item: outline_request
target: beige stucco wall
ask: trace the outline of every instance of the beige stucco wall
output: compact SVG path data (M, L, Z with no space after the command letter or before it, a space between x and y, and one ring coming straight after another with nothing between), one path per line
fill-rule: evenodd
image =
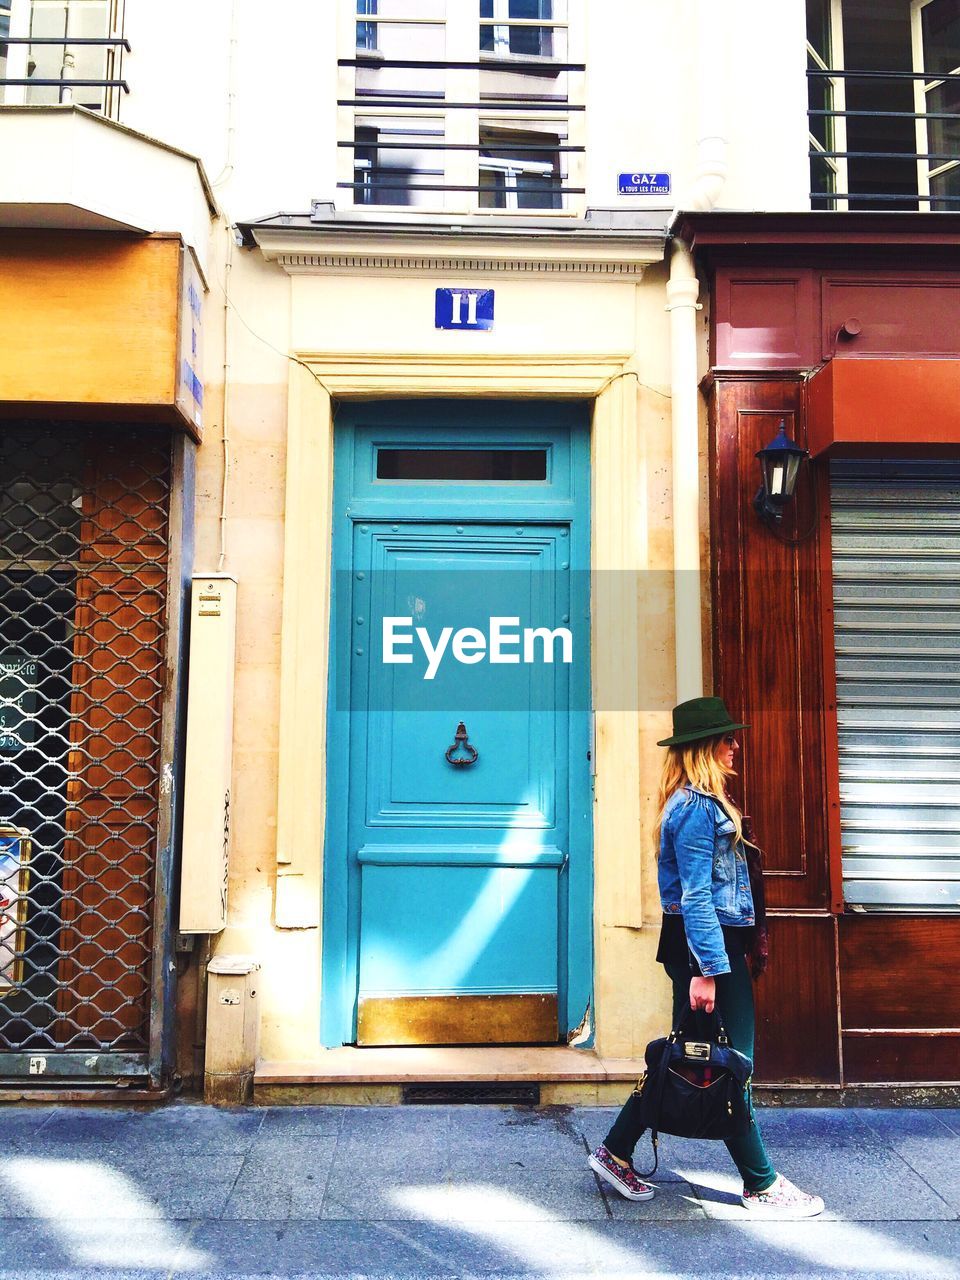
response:
M216 233L205 329L205 440L198 453L195 566L200 574L218 569L221 549L221 510L225 511L223 570L238 578L238 623L234 723L233 825L228 892L228 927L214 942L214 951L248 953L260 959L266 979L281 973L301 975L291 984L299 991L315 966L309 957L274 956L273 903L276 851L277 761L285 487L287 397L289 280L257 254L241 254L234 247L229 275L230 307L224 307L229 233L221 226ZM224 470L224 366L225 336L229 381L226 418L228 469Z
M228 446L224 569L239 578L238 663L235 700L234 831L230 870L228 927L215 943L217 952L250 952L261 962L262 1059L273 1061L310 1060L319 1054L321 841L313 838L281 871L307 872L295 887L317 911L310 928L276 926L277 842L285 513L291 500L287 470L288 433L306 424L315 446L328 430L326 398L312 377L284 354L299 353L334 376L404 361L404 390L416 393L419 367L480 369L502 395L526 356L550 379L552 363L596 362L600 386L608 369L633 371L607 389L595 426L594 451L626 448L628 475L607 474L608 493L594 481L592 509L595 566L636 570L637 633L632 642L640 712L618 711L599 716L595 943L597 1046L605 1056L635 1056L665 1019L668 985L654 961L659 910L651 839L660 756L655 744L668 723L674 683L669 368L664 265L648 267L642 280L559 275L529 279L505 274L495 279L498 323L489 334L450 333L433 328L433 293L439 277L313 272L290 274L255 251L233 249L229 278L231 304L224 317L222 287L227 272L225 235L217 241L208 315L206 437L199 454L197 568L209 571L219 563L223 490L223 336L226 323L229 384L226 419ZM329 486L322 480L308 518L329 538ZM640 794L625 794L614 762L625 755ZM608 518L625 503L633 524L627 544ZM323 796L323 761L316 769L315 795ZM288 544L309 546L314 534L288 538ZM318 663L327 633L314 635ZM608 777L604 773L603 742L610 743ZM299 409L288 399L290 385L298 389ZM422 394L436 394L436 382L424 381ZM307 711L322 723L324 706Z

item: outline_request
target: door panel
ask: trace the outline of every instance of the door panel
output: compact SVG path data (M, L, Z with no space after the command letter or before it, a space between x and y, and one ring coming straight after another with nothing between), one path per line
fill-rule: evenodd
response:
M556 628L569 620L569 566L558 571L559 548L567 543L567 527L422 524L389 528L365 523L354 530L354 563L365 575L356 594L357 616L369 618L368 643L354 647L352 687L366 692L366 713L354 717L354 758L365 762L364 777L352 773L350 846L361 863L359 948L359 1043L407 1040L386 1000L432 997L431 1034L461 1041L487 1038L487 1030L471 1006L458 1003L463 995L524 994L547 998L514 1006L508 1022L511 1038L557 1037L559 876L568 845L568 823L556 795L566 789L567 723L569 664L521 661L522 644L504 645L504 654L517 662L459 661L449 641L443 659L431 661L419 641L402 647L410 663L386 664L379 641L385 617L408 619L411 627L423 627L436 646L445 627L469 628L486 637L494 617L517 619L516 637L523 627ZM461 721L477 757L459 766L446 758ZM423 1035L422 1016L407 1015Z
M362 880L360 991L384 994L448 994L456 992L557 992L557 930L558 870L554 867L454 866L409 864L392 866L363 865Z

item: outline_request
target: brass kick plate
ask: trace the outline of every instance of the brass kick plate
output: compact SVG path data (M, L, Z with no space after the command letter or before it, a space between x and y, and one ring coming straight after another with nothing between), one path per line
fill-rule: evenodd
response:
M557 995L540 993L503 995L359 997L357 1042L359 1046L422 1045L531 1044L556 1043L558 1039Z

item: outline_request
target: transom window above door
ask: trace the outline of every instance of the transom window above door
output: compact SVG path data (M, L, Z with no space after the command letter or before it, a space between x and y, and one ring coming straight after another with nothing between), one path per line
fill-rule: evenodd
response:
M376 479L398 481L437 481L470 483L505 482L534 482L547 480L547 448L401 448L377 447L376 452Z
M583 213L583 78L583 0L342 0L339 74L338 203L345 207L392 206L419 212Z

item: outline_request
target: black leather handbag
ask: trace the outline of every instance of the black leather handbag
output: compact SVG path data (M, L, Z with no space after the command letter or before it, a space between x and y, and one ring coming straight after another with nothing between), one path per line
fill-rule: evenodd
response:
M712 1018L715 1037L707 1040L687 1038L684 1030L695 1015L688 1006L669 1036L650 1041L645 1050L646 1069L635 1090L640 1099L640 1112L644 1127L650 1130L654 1153L654 1168L642 1176L652 1176L658 1165L658 1135L662 1132L684 1137L722 1140L745 1134L753 1122L751 1087L753 1064L749 1058L732 1047L718 1011L705 1017Z

